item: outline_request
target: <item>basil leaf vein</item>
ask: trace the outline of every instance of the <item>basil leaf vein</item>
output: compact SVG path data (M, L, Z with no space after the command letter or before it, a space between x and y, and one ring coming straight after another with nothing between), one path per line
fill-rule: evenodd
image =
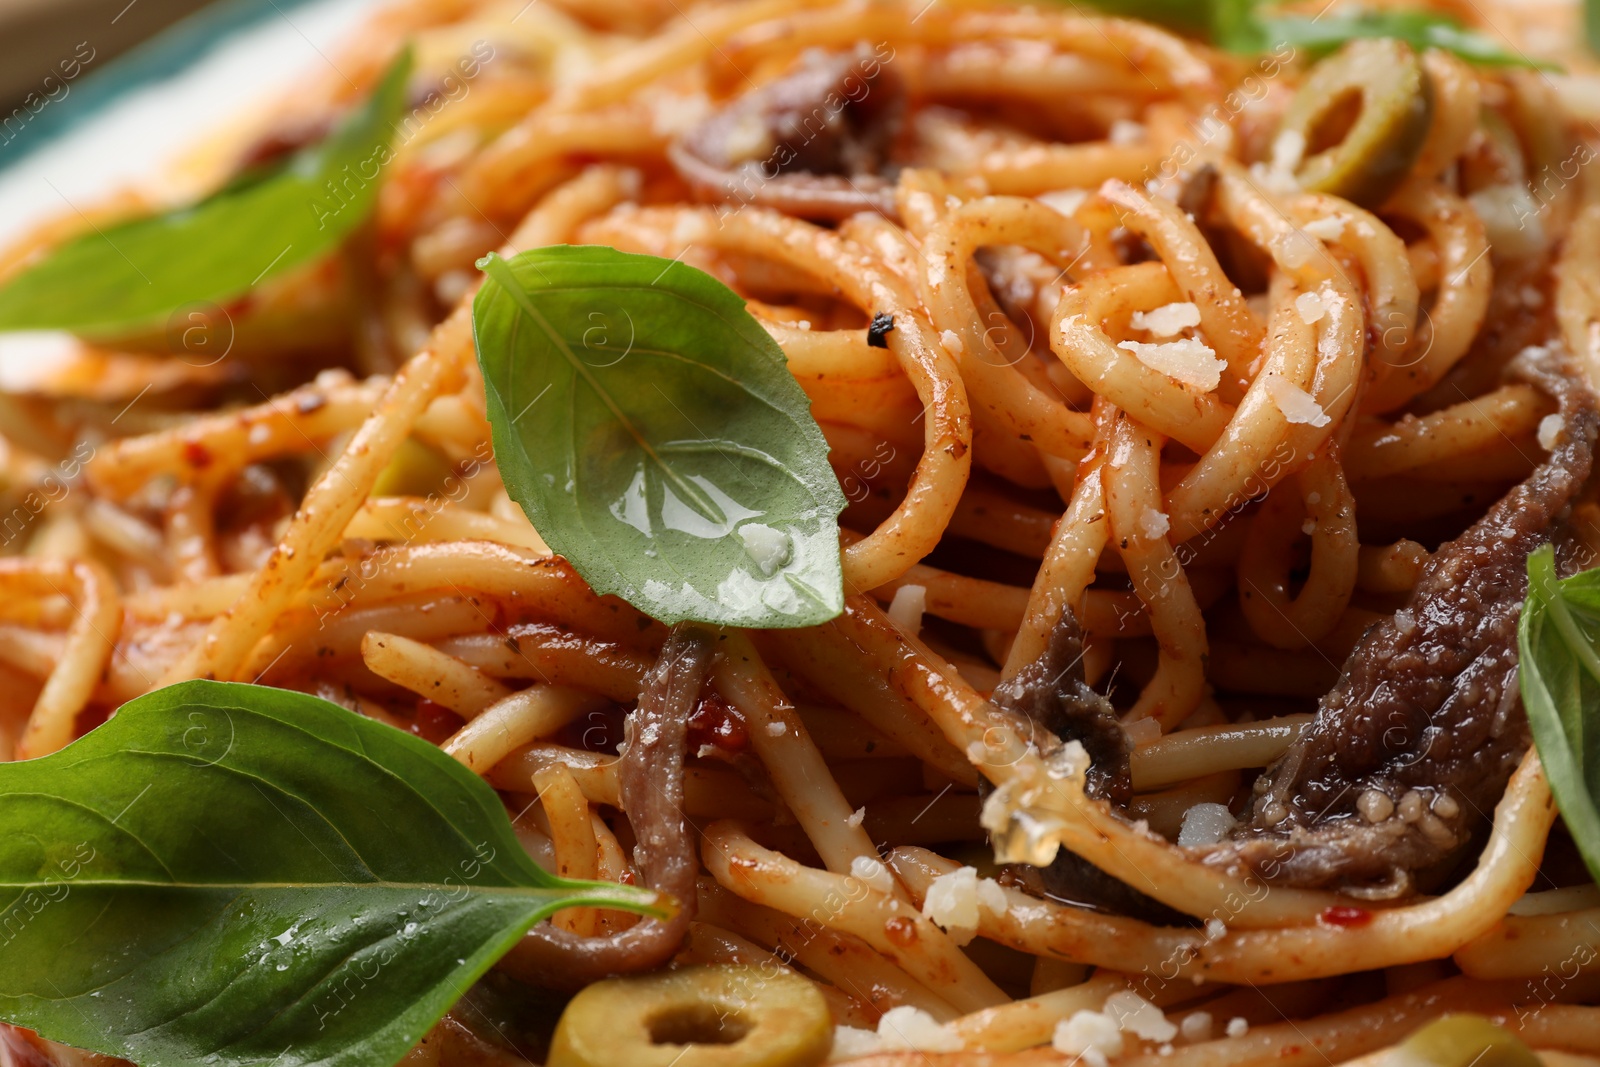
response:
M1528 562L1529 589L1518 627L1520 689L1533 737L1558 807L1592 875L1600 879L1600 744L1600 618L1600 569L1586 571L1565 579L1557 579L1552 548L1547 545L1530 555Z
M741 298L708 274L674 261L601 247L559 246L481 260L486 279L474 302L474 335L485 382L496 457L507 488L552 549L567 559L597 592L616 594L657 619L755 627L800 627L823 622L842 611L843 589L837 518L845 503L805 395L786 368L782 351L747 311Z
M195 680L161 689L126 704L111 720L55 755L0 766L0 1018L50 1038L152 1067L327 1064L342 1067L390 1067L534 923L561 907L585 903L661 914L655 893L628 887L560 880L534 865L519 843L496 793L479 778L427 742L308 695L250 685Z
M413 59L408 48L389 66L372 95L323 140L270 167L244 175L198 203L92 230L60 245L0 287L0 330L61 329L97 336L115 336L162 326L173 312L190 304L231 301L261 283L322 256L365 220L374 205L383 167L392 158L391 141L402 110Z

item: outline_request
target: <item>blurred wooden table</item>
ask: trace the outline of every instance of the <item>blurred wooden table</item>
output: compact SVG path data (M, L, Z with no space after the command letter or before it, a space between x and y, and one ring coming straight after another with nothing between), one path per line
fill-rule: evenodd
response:
M79 77L103 67L110 59L211 0L0 0L0 123L18 107L36 107L52 92L58 100L71 86L60 79L77 64Z

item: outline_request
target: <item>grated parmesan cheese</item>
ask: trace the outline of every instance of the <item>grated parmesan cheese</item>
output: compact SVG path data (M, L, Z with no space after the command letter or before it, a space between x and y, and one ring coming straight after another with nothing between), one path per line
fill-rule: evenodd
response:
M868 856L859 856L852 861L851 870L853 876L873 889L886 894L893 893L895 884L892 874L881 860Z
M1325 241L1337 240L1343 233L1347 222L1343 216L1335 214L1316 219L1302 225L1301 229L1307 234Z
M958 356L964 353L965 349L961 339L954 331L946 329L941 332L940 339L945 348L953 354Z
M897 589L887 610L887 615L896 626L913 634L920 632L926 607L926 587L916 584L906 584Z
M933 879L925 896L922 911L923 915L946 930L957 944L967 944L975 934L980 924L980 908L998 916L1006 912L1006 899L1003 889L991 879L980 879L975 868L968 866Z
M1165 338L1177 336L1184 329L1198 326L1201 321L1199 309L1193 302L1179 302L1168 304L1150 311L1135 311L1131 318L1131 324L1134 329L1147 331L1154 336Z
M1082 1010L1057 1024L1052 1039L1054 1049L1065 1054L1078 1056L1087 1067L1108 1067L1108 1057L1121 1054L1124 1042L1120 1028L1114 1020L1100 1012Z
M1224 922L1214 917L1207 920L1205 924L1205 930L1208 940L1218 940L1226 934L1227 928Z
M1225 804L1202 802L1191 806L1184 814L1178 837L1178 845L1185 847L1195 847L1215 844L1225 839L1237 823Z
M863 824L867 809L863 806L854 811L845 821L848 826L855 827L859 827Z
M1122 342L1117 346L1132 353L1141 363L1186 385L1208 393L1217 388L1226 363L1216 356L1213 349L1196 339L1186 339L1164 343L1151 344L1129 341Z
M1288 422L1319 427L1327 426L1331 420L1314 398L1298 386L1277 374L1267 375L1265 387L1269 397L1278 408Z
M1038 201L1064 215L1072 216L1091 195L1088 189L1064 189L1043 193L1036 197Z
M1320 294L1316 292L1307 292L1299 295L1295 301L1296 310L1303 321L1307 324L1313 324L1321 320L1326 314L1327 308Z
M727 163L734 165L757 160L771 152L774 146L770 130L765 120L753 111L737 116L728 131L723 145Z
M909 1050L927 1052L948 1052L961 1051L965 1044L959 1036L922 1009L907 1005L889 1009L880 1019L877 1033L884 1051Z
M1298 131L1290 129L1281 132L1272 142L1270 166L1272 170L1285 174L1292 175L1301 165L1307 145L1305 136Z
M1131 146L1143 143L1146 138L1146 129L1142 124L1124 119L1117 119L1110 127L1107 139L1111 144L1118 146Z
M1153 508L1146 508L1141 515L1139 521L1140 531L1146 539L1155 540L1162 538L1167 534L1170 528L1170 521L1167 515Z
M786 724L780 720L767 723L765 729L767 734L774 737L783 736L786 732Z
M1249 1027L1247 1020L1242 1017L1234 1017L1227 1024L1225 1028L1226 1036L1235 1038L1243 1036L1248 1033Z
M1558 413L1553 413L1542 418L1538 426L1537 437L1539 445L1547 451L1553 450L1559 443L1564 426L1564 418Z
M1178 1035L1178 1027L1166 1019L1164 1012L1153 1003L1129 989L1110 994L1105 1003L1103 1013L1115 1021L1122 1031L1129 1032L1146 1041L1166 1042Z
M873 1054L882 1050L882 1042L876 1032L847 1025L835 1026L829 1062L842 1062Z
M1185 1040L1192 1042L1200 1042L1210 1040L1212 1035L1213 1021L1211 1014L1206 1011L1194 1011L1184 1017L1180 1025L1180 1031Z

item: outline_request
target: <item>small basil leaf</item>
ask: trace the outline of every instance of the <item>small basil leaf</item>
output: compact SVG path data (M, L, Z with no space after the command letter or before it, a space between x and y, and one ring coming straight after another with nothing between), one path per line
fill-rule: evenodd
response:
M804 393L786 369L782 351L746 310L742 299L708 274L677 262L600 247L560 246L480 261L487 277L474 302L474 334L485 383L497 461L509 491L553 550L567 558L597 592L617 594L657 619L756 627L798 627L821 623L842 611L843 589L837 517L845 503Z
M1437 47L1481 66L1552 69L1556 66L1507 49L1484 34L1467 27L1448 15L1417 9L1353 10L1335 11L1319 17L1257 14L1263 43L1250 47L1251 52L1284 43L1316 56L1326 54L1356 38L1396 38L1419 50Z
M431 744L311 696L250 685L196 681L164 688L126 704L113 719L58 753L32 761L0 765L0 1018L58 1041L156 1067L307 1064L388 1067L401 1057L463 992L536 921L563 906L584 902L651 912L656 894L628 887L564 881L542 871L523 851L494 790Z
M162 326L174 310L198 302L224 302L329 251L368 216L376 198L381 169L392 157L393 129L403 109L412 60L409 48L392 63L372 95L323 140L266 169L246 174L197 204L92 230L52 250L0 288L0 330L60 329L109 337Z
M1562 816L1592 875L1600 880L1600 725L1600 569L1586 571L1564 580L1556 579L1553 550L1547 545L1528 557L1529 590L1518 626L1520 688L1536 747Z
M1600 53L1600 0L1584 0L1584 18L1586 41L1591 52Z

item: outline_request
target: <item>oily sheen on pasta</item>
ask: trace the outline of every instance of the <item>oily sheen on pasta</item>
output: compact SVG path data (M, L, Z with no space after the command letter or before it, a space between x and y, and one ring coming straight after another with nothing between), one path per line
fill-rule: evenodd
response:
M867 1065L1412 1063L1386 1051L1440 1016L1481 1014L1553 1063L1600 1063L1600 897L1560 821L1519 698L1517 635L1529 554L1549 542L1563 576L1594 565L1600 522L1590 485L1600 414L1600 203L1587 164L1595 134L1551 75L1382 38L1244 57L1136 19L978 0L557 0L397 0L266 116L218 134L171 179L187 195L312 140L364 95L407 41L416 49L411 111L367 223L332 256L232 308L226 357L86 341L0 405L8 518L0 574L0 758L55 753L132 698L186 678L249 681L309 692L435 742L496 788L533 858L562 875L650 885L682 905L670 921L573 907L536 926L483 983L501 1004L573 1002L556 1036L519 1037L469 997L404 1062L595 1063L613 1003L745 1004L745 1029L658 1033L692 1067L780 1025L813 988L827 1008L833 1060ZM481 257L557 245L601 245L699 267L743 298L808 398L848 505L839 523L846 608L824 625L760 631L665 623L590 588L529 523L497 465L472 324ZM0 261L11 272L84 225L77 216L42 223ZM14 1033L13 1051L77 1064L94 1057ZM765 995L706 974L774 983Z

